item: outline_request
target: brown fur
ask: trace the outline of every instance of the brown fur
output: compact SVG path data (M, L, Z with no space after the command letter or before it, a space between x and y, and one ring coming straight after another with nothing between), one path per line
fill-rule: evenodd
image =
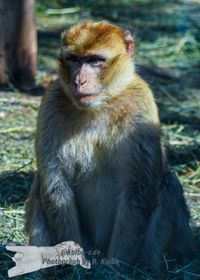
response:
M118 54L119 53L125 53L124 45L125 47L124 38L124 30L112 24L108 24L107 22L102 22L94 24L93 22L86 22L86 23L73 27L67 33L63 34L62 38L64 45L68 47L71 51L80 55L82 54L85 55L90 52L94 52L101 51L105 48L112 51L112 53Z
M168 168L161 140L160 128L157 108L151 91L146 83L136 74L131 66L132 60L128 50L134 47L128 48L123 37L124 31L116 26L104 22L98 23L89 22L75 27L61 36L63 40L60 69L61 77L48 90L43 98L38 118L36 148L37 164L38 169L27 204L26 227L32 245L51 245L68 240L73 240L80 243L85 249L96 248L100 249L104 255L114 257L131 264L137 262L160 269L164 254L168 254L177 260L181 261L190 256L192 249L192 236L189 224L189 213L183 197L182 188L176 177ZM101 69L100 79L103 90L99 96L99 101L95 106L81 107L75 99L71 80L68 73L69 66L65 61L65 50L68 55L70 49L74 52L83 54L98 49L105 54L105 48L110 50L105 67Z

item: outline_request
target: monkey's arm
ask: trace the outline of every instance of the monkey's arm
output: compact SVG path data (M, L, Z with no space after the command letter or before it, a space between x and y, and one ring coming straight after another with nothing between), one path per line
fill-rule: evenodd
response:
M81 244L77 213L76 210L73 193L69 187L66 179L61 172L58 167L53 167L49 161L49 165L53 168L47 167L42 170L38 170L31 188L26 207L26 231L28 232L30 239L30 245L43 246L54 245L63 241L75 241Z
M40 182L40 186L39 197L42 210L44 213L48 228L52 236L51 237L53 244L71 240L81 244L79 225L79 221L73 189L69 182L66 172L69 168L67 159L63 158L67 152L62 150L65 140L65 131L61 117L59 104L64 102L58 100L51 94L50 96L47 91L47 96L45 96L40 109L37 129L36 150L38 174Z
M129 139L131 148L131 154L127 163L128 173L128 178L126 184L123 188L116 216L116 222L114 226L113 232L108 253L109 256L115 256L119 259L125 260L129 263L132 263L134 259L138 259L147 228L150 220L151 214L157 203L157 192L162 179L163 172L165 167L163 163L163 153L160 142L160 130L159 126L148 122L139 122L134 124L134 128L132 134L129 135ZM135 250L130 252L131 248Z
M124 188L119 207L116 219L117 222L114 228L109 250L109 256L113 255L130 263L135 259L146 265L159 269L161 264L164 260L163 257L164 253L169 252L174 259L183 261L184 257L187 256L191 248L192 234L189 225L189 213L183 195L182 187L177 178L168 168L165 157L160 138L159 128L151 124L146 123L138 126L138 129L133 137L133 151L132 160L130 163L130 180ZM130 253L130 248L135 248Z
M64 172L60 166L52 165L49 169L49 166L45 171L45 175L43 175L43 184L41 187L41 202L43 210L45 213L46 220L51 233L53 234L53 240L55 240L54 244L56 244L65 241L74 241L81 244L81 241L79 225L79 219L75 202L75 196L73 191L69 184ZM52 163L49 163L50 166Z

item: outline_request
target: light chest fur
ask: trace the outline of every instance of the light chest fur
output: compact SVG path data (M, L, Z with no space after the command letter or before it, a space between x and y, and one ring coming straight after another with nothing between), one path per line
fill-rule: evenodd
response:
M80 174L85 174L99 170L104 165L106 161L110 162L114 162L117 167L117 159L120 153L120 158L123 158L121 154L124 153L126 148L128 148L127 142L128 140L127 133L123 133L125 129L126 124L124 122L124 128L119 129L117 123L112 123L108 119L103 119L99 120L97 119L88 123L83 122L77 126L69 123L69 127L67 128L71 130L71 137L66 136L64 143L60 146L61 150L60 155L65 156L62 160L73 163L74 166L67 166L73 168L76 166L79 170Z
M125 127L119 130L118 123L112 123L105 117L105 119L95 120L89 123L83 123L77 128L75 125L70 128L74 130L73 137L67 138L64 144L62 145L60 154L64 155L63 161L63 165L66 165L66 171L73 174L72 183L74 191L78 201L79 208L79 212L82 222L81 226L86 241L88 238L88 244L84 244L90 247L95 244L104 251L109 242L108 237L111 235L116 213L120 191L124 186L122 174L126 174L127 167L126 162L122 163L123 158L126 154L126 161L129 147L127 135L124 133Z

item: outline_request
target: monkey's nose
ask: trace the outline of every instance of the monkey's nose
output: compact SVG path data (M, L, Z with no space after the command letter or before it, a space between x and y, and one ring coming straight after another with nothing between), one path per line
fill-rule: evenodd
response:
M88 80L84 80L80 82L80 86L84 85L87 81Z
M77 85L78 87L79 85L79 87L84 85L87 81L86 79L76 79L75 82Z

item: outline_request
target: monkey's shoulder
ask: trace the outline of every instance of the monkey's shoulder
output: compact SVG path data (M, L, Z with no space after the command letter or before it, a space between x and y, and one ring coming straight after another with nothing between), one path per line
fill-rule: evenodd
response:
M39 115L38 120L43 119L55 119L53 120L58 121L56 118L62 119L63 116L69 111L69 107L73 107L71 103L64 92L61 86L59 79L57 79L49 85L42 99L39 111Z
M113 97L109 102L110 114L117 118L121 119L122 122L128 119L134 119L138 118L159 124L158 109L152 92L150 88L146 82L138 75L134 75L133 79L129 86L119 95Z
M59 101L59 99L63 98L63 90L61 86L60 81L61 80L57 79L50 84L45 92L45 93L42 99L41 105L43 105L45 103L52 103L56 100ZM58 103L54 103L54 108L55 106Z

